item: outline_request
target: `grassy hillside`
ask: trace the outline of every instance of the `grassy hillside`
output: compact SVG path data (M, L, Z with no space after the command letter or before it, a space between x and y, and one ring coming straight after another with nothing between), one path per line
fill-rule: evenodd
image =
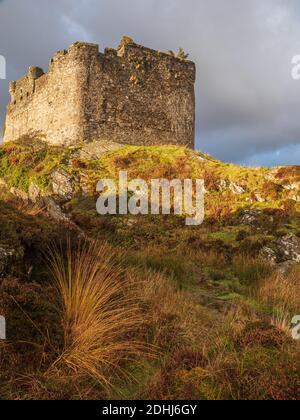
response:
M290 324L293 316L300 313L299 297L300 227L300 167L267 168L249 168L223 163L201 153L173 146L141 147L95 144L66 149L49 146L26 138L22 142L3 145L0 150L0 313L7 316L9 341L1 345L0 398L56 398L247 399L299 399L300 380L299 343L291 339ZM130 178L205 179L205 222L199 227L187 227L183 216L99 216L96 212L96 183L103 178L118 179L119 170L126 170ZM91 301L90 296L99 296L100 290L94 288L92 272L99 272L109 294L103 304L108 305L106 310L99 313L97 300ZM69 294L65 281L58 273L68 273L79 293ZM112 314L108 308L113 300L116 310L128 322L111 321ZM99 325L118 325L118 332L109 328L98 330ZM128 347L135 350L126 358ZM108 365L107 360L113 361L113 369ZM83 293L86 298L77 300Z

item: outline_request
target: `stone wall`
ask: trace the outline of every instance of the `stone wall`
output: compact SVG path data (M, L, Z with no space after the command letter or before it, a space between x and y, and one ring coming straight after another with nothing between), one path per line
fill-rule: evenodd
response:
M100 53L97 44L75 43L66 50L60 51L51 59L47 75L37 67L30 67L27 75L18 81L10 83L11 102L8 106L4 142L16 140L25 135L38 136L55 145L73 145L81 141L106 140L138 145L177 144L194 147L195 107L194 85L195 81L195 65L191 62L178 59L171 55L158 52L124 40L118 50L106 49L104 53Z

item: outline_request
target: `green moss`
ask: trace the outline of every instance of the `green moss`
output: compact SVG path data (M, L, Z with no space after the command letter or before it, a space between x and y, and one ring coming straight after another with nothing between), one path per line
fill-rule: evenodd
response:
M70 155L71 151L69 149L47 146L44 142L25 139L15 143L7 143L0 148L0 178L4 179L9 186L17 188L27 193L29 186L33 183L38 185L42 190L46 190L49 185L51 173L54 169L63 165Z
M206 209L207 217L220 218L233 213L244 207L248 207L250 202L252 207L260 209L281 207L283 197L282 186L274 182L266 182L267 168L249 168L220 162L207 155L182 147L172 146L128 146L105 153L99 160L86 160L78 158L76 154L84 145L73 148L51 147L43 142L30 139L24 139L17 143L8 143L1 148L0 155L0 175L9 185L27 191L30 183L35 183L44 190L48 188L53 170L58 167L64 170L78 180L78 190L83 181L87 190L94 195L97 182L102 178L110 178L118 181L120 171L127 171L129 179L140 178L148 181L154 178L181 179L204 179L209 194L206 195ZM228 188L224 191L220 191L220 180L235 184L244 188L246 192L242 194L234 194ZM255 202L251 203L251 195L255 191L261 193L266 199L264 203ZM281 178L277 178L279 184ZM294 211L298 210L296 205Z
M235 229L232 231L221 231L209 234L209 238L216 240L220 240L226 243L232 244L236 243L236 234Z

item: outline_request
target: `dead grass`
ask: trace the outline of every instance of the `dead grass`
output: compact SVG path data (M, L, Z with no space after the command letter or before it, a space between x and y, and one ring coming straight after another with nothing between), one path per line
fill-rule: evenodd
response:
M198 390L205 390L204 396L209 398L218 399L243 400L290 400L299 399L299 346L277 328L265 322L256 322L254 315L250 320L243 312L242 308L238 308L228 313L224 319L223 326L216 331L217 335L214 346L210 345L206 364L198 383ZM196 379L194 374L191 379Z
M137 306L131 295L127 294L121 280L122 271L120 267L119 260L110 247L94 242L85 242L73 248L68 241L67 250L53 247L49 253L49 263L56 286L61 297L61 313L64 332L64 348L59 357L53 365L51 370L66 368L76 376L89 375L107 388L111 385L109 372L113 369L121 372L121 363L137 356L146 351L146 346L134 340L134 333L144 322Z
M15 200L11 202L12 207L13 207L17 210L23 214L34 217L43 214L45 210L46 209L40 206L40 205L28 202L21 200Z
M274 272L274 267L268 262L261 258L254 258L247 255L237 255L233 260L233 268L234 272L238 277L241 283L252 288L257 286L258 282L260 282L269 277Z
M169 351L186 343L190 343L194 336L194 331L199 325L198 313L195 309L193 300L188 292L177 288L174 281L170 281L169 277L163 273L151 270L133 269L126 272L129 289L134 290L135 297L144 310L145 315L148 314L147 319L146 329L149 341L160 350Z
M275 273L270 277L265 279L259 283L256 292L256 296L257 300L267 306L272 313L272 324L284 331L290 333L290 324L293 316L300 313L300 267L294 269L286 275Z
M276 273L270 277L262 281L259 285L257 289L257 296L258 300L274 308L278 307L280 308L284 308L293 313L300 312L300 267L293 269L289 274L285 275Z
M224 268L228 262L226 260L226 256L221 252L223 251L218 251L211 249L204 250L196 246L194 247L187 248L182 251L182 255L189 260L193 261L199 265L205 266L207 267Z

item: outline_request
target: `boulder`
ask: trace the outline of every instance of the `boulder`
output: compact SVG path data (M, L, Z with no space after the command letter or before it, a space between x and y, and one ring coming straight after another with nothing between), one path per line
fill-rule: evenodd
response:
M276 264L277 260L277 254L275 250L272 247L266 246L265 247L264 246L260 252L260 257L267 260L268 261L272 264Z
M228 190L232 192L235 195L240 195L245 193L246 191L243 186L239 185L228 180L223 179L219 181L219 185L218 186L220 191L224 191Z
M252 209L247 209L243 211L242 214L240 221L241 224L250 225L255 225L257 222L262 212L260 210Z
M58 196L62 199L67 201L72 199L74 191L72 176L71 177L68 173L61 169L56 169L51 175L51 187L54 194Z
M278 250L279 257L281 261L288 261L288 260L300 263L300 238L293 234L294 233L290 233L284 236L283 236L276 241L276 245Z

